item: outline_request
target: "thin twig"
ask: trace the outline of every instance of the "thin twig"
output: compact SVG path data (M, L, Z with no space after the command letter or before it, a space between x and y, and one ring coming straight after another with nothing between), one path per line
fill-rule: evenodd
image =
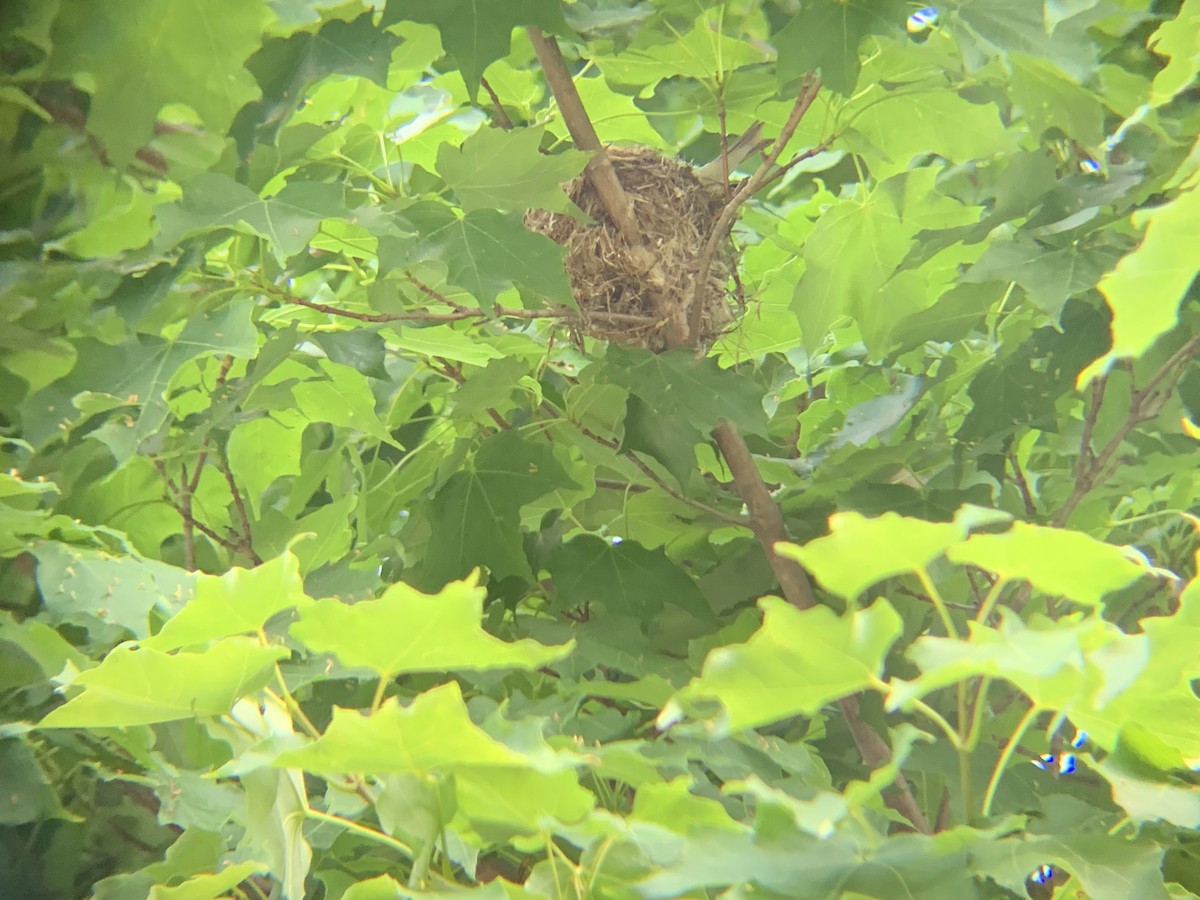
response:
M1187 364L1200 353L1200 334L1187 341L1160 366L1143 387L1138 388L1131 382L1128 414L1125 420L1097 454L1092 447L1092 439L1108 380L1102 377L1093 384L1088 412L1085 416L1081 437L1079 457L1077 461L1075 486L1053 521L1056 526L1064 526L1079 504L1092 489L1107 478L1115 466L1115 455L1131 431L1142 423L1151 419L1159 413L1186 370Z
M447 360L439 357L433 357L442 367L430 366L434 371L461 386L467 382L460 368L455 366ZM487 407L486 412L501 431L509 430L511 426L505 418L493 407Z
M1007 457L1013 469L1015 481L1022 498L1025 511L1028 518L1032 521L1036 521L1038 513L1028 482L1014 451L1010 447Z
M290 294L278 295L287 302L331 315L363 322L381 324L396 322L447 323L474 319L485 320L492 318L512 318L528 320L543 319L577 320L580 316L576 311L562 309L548 310L535 310L495 307L494 316L482 310L471 310L449 301L412 279L418 286L447 303L455 311L447 313L437 313L426 311L417 311L401 313L373 313L357 312L306 299ZM600 312L589 312L589 318L601 318L614 322L621 322L638 325L657 322L658 318L628 314Z
M648 465L633 452L628 452L626 455L634 465L656 484L662 490L678 501L694 508L729 524L748 528L749 523L744 519L719 511L689 497L673 488Z
M697 273L688 321L691 335L698 334L704 305L703 297L708 288L708 274L720 243L731 226L739 208L765 184L780 155L818 94L821 84L820 78L810 75L805 77L792 110L779 136L757 170L742 184L734 195L725 205L712 228L707 241L698 258Z
M256 565L261 565L263 561L253 548L251 529L243 498L235 480L227 459L222 455L220 459L219 467L224 476L238 515L241 531L241 551Z
M180 463L181 476L180 480L184 487L178 496L180 514L183 520L184 564L187 569L193 572L196 568L194 533L195 522L192 509L192 498L194 494L194 484L198 481L200 469L204 463L202 458L197 468L195 480L190 482L186 463Z
M505 130L512 130L514 126L511 120L504 109L498 96L489 83L486 78L481 77L480 81L482 86L488 94L492 102L495 113L495 121Z
M862 719L857 694L838 700L838 705L847 723L854 741L864 762L873 768L881 767L891 762L891 749L874 729ZM908 820L920 833L927 834L932 833L929 824L902 772L897 771L893 790L885 793L884 802Z

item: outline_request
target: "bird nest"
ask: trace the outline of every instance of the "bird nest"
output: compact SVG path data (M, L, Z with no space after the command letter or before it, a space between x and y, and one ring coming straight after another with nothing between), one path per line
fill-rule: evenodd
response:
M533 209L525 215L525 227L547 236L566 248L566 268L580 312L575 324L577 331L601 339L662 351L668 346L664 325L672 313L687 322L695 296L700 257L725 203L721 192L700 182L691 166L645 147L608 149L608 153L645 243L657 257L666 280L663 294L649 290L644 266L638 266L585 174L563 186L572 201L594 221L588 224L570 216ZM708 344L732 324L734 316L728 284L736 262L734 246L725 234L710 264L703 293L698 335L691 336L697 343Z

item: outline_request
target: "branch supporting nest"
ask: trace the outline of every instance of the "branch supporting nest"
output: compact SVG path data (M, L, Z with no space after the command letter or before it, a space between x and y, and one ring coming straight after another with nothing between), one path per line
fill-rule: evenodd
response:
M689 340L688 327L681 310L667 302L664 297L668 283L667 277L655 254L646 244L632 212L630 200L618 178L611 159L601 143L579 96L556 41L536 28L529 28L528 33L545 75L573 140L579 149L595 153L584 170L614 225L626 243L630 257L644 277L644 285L654 299L657 310L665 325L669 346L684 346Z

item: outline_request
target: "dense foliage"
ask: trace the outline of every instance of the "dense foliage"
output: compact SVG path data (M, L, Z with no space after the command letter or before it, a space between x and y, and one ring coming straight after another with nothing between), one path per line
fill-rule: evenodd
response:
M890 0L474 0L9 0L0 19L0 456L0 895L27 898L385 898L984 897L1200 897L1200 582L1195 582L1200 268L1200 0L961 0L935 10ZM802 91L821 85L778 163L789 167L738 210L740 323L700 356L686 347L659 354L582 334L558 244L522 227L527 209L571 210L559 186L584 170L535 46L556 39L600 140L705 162L758 119L777 137ZM743 436L792 541L779 552L813 577L817 605L782 600L742 469L709 434L722 427Z

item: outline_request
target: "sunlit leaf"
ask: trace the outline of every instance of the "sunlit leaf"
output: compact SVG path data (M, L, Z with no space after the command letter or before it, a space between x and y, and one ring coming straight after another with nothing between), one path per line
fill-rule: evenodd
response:
M203 652L167 654L157 650L121 646L111 652L98 667L80 673L71 685L84 690L45 716L38 725L43 728L95 728L126 727L227 713L237 699L261 688L271 676L275 663L289 654L285 648L265 646L247 638L230 638L217 642Z
M732 733L798 714L813 715L824 705L870 685L882 669L883 658L901 631L901 618L886 601L880 600L867 609L838 616L824 606L800 612L774 597L759 601L764 614L762 627L746 643L718 649L709 654L701 674L680 691L659 717L663 726L678 720L686 709L703 700L718 700L723 711L717 722L721 733Z
M1134 551L1109 545L1078 532L1015 522L1010 530L1000 534L978 534L948 552L949 558L956 562L978 566L1006 580L1024 580L1043 593L1062 596L1075 602L1091 606L1098 605L1106 594L1130 585L1140 578L1155 574L1146 560Z
M569 653L572 646L546 647L529 640L505 642L483 631L480 624L485 590L477 585L477 576L448 584L437 594L424 594L402 582L391 585L379 598L348 605L336 600L322 600L302 610L298 621L291 626L290 633L316 652L334 654L346 665L372 668L385 681L401 673L508 668L537 669Z
M313 602L304 592L296 557L289 552L254 569L233 568L222 576L196 575L193 595L182 609L166 623L156 635L141 642L141 647L167 651L239 634L258 632L270 617L287 608L305 609Z

